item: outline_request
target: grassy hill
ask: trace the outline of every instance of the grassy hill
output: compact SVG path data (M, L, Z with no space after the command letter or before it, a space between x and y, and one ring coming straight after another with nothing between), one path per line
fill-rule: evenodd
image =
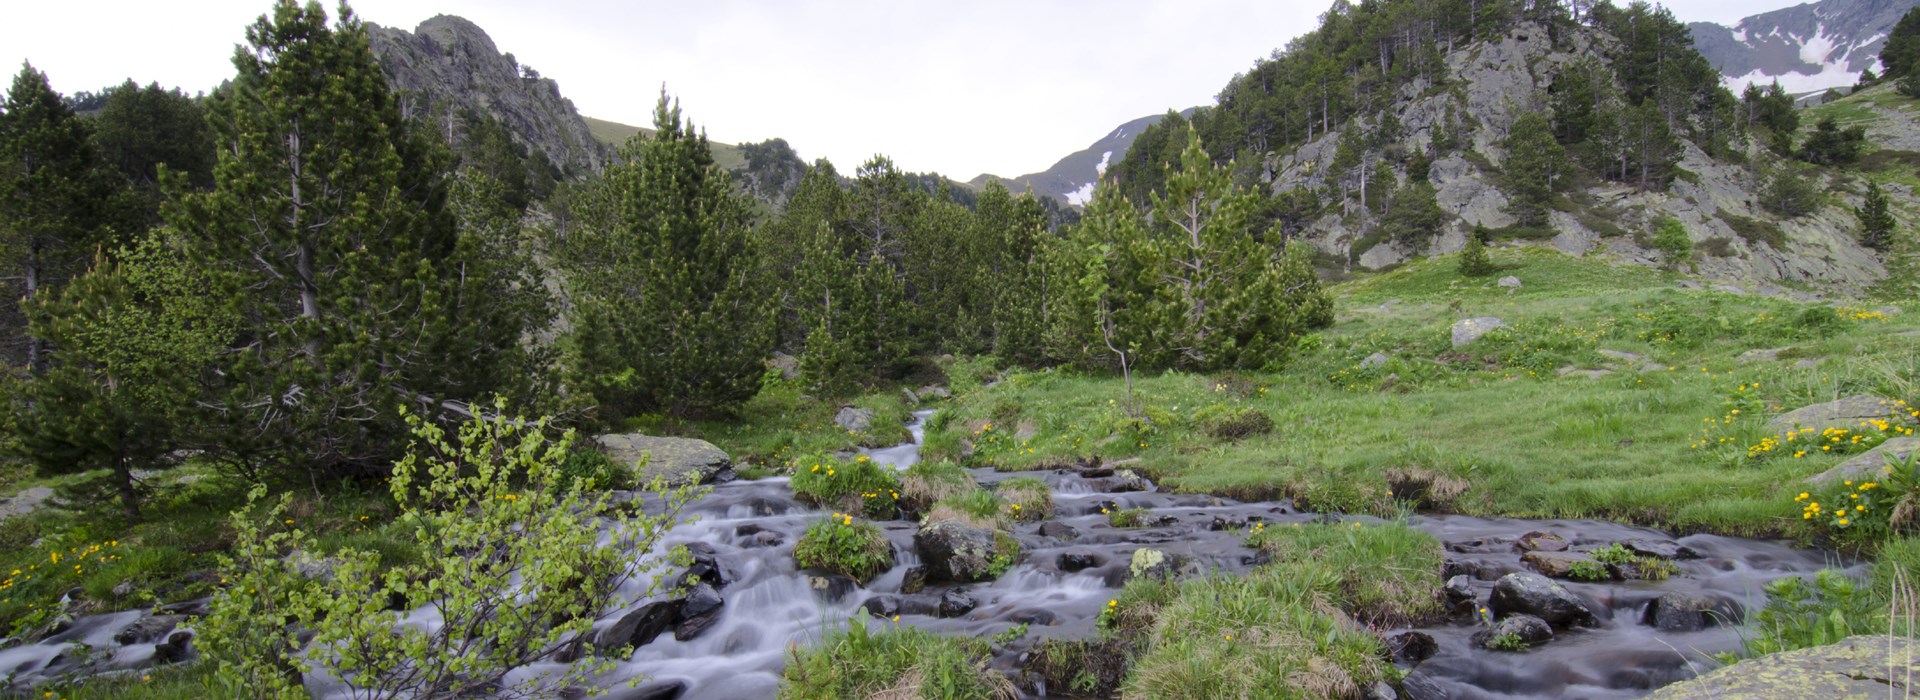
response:
M602 143L617 147L636 134L652 134L651 129L590 117L583 117L593 137ZM716 162L722 169L730 170L743 166L746 161L741 150L737 145L710 141Z

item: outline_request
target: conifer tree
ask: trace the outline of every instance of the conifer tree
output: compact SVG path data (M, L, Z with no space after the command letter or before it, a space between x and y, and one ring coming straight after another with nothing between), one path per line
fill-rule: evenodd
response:
M45 342L27 337L25 312L16 304L29 304L82 270L99 247L114 245L119 234L111 227L116 190L92 143L89 124L76 116L49 84L45 74L26 64L14 79L0 108L0 264L7 308L1 315L5 359L22 362L35 370L46 367L48 349Z
M1860 227L1859 237L1862 245L1874 250L1883 252L1890 249L1896 223L1890 212L1888 199L1879 184L1870 180L1862 206L1857 211Z
M1466 277L1481 277L1490 275L1497 270L1486 249L1486 243L1491 234L1484 226L1476 225L1468 234L1466 243L1459 258L1459 273Z
M1014 197L996 180L981 193L967 238L975 249L975 297L990 310L986 324L992 351L1003 359L1020 363L1036 363L1041 353L1041 332L1048 278L1041 247L1046 228L1046 213L1030 193Z
M682 120L680 108L663 93L656 106L653 133L637 135L624 146L621 163L608 169L587 202L579 231L571 235L563 252L569 265L568 284L574 307L574 331L566 342L573 382L597 400L606 420L652 411L687 416L727 412L753 396L772 342L772 306L761 285L762 263L750 237L751 205L715 163L706 137Z
M1508 208L1522 226L1546 226L1553 196L1566 172L1565 152L1553 137L1551 123L1538 111L1525 113L1515 121L1503 145L1507 154L1504 166L1505 183L1512 196Z
M496 390L495 379L449 369L488 366L493 353L509 351L473 335L474 325L491 317L476 312L496 302L462 291L459 234L447 207L448 155L425 132L404 120L368 45L366 29L346 7L332 27L318 3L281 0L252 26L234 56L237 78L211 101L209 112L219 149L211 192L181 192L163 213L170 226L192 243L210 274L231 277L242 292L238 344L220 361L222 382L206 400L223 426L222 455L240 466L302 466L311 475L387 469L406 435L398 410L402 404L452 409ZM518 328L492 331L517 338Z

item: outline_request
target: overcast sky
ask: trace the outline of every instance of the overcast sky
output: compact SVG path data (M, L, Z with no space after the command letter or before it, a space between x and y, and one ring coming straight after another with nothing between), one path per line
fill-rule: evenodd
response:
M558 83L586 116L645 125L661 84L681 100L685 113L718 141L739 143L783 136L806 158L828 157L846 173L875 153L885 153L908 170L936 171L964 181L984 171L1009 176L1040 171L1132 118L1207 103L1228 78L1315 25L1330 2L1319 0L1133 0L924 2L918 0L626 2L613 0L360 0L352 5L363 20L410 29L433 14L460 14L487 30L499 47ZM97 89L129 78L202 92L232 75L230 57L246 26L272 6L268 0L112 1L0 0L0 59L9 75L28 59L63 93ZM1745 16L1800 3L1790 0L1677 0L1666 3L1681 20L1731 23Z

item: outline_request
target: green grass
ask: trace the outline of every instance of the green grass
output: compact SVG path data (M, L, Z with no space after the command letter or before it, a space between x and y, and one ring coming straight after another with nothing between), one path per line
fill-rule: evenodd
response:
M835 514L835 518L812 523L797 543L794 550L795 561L803 568L816 569L847 576L863 583L891 567L895 561L892 546L878 528L871 523L854 521L851 516Z
M888 622L873 623L862 612L854 618L846 631L828 633L819 643L791 652L778 695L782 700L839 700L843 698L885 697L978 700L1013 696L1012 684L996 672L984 669L990 649L985 640L942 636Z
M962 467L949 461L940 460L934 461L923 460L910 467L902 473L900 490L902 507L915 512L924 512L942 499L976 490L977 486L974 480Z
M62 700L239 700L252 696L241 689L224 687L214 674L215 666L212 662L201 661L158 668L135 675L87 679L71 684L49 685L40 689L40 693L52 693L46 698Z
M583 117L593 138L606 145L617 147L625 143L628 139L637 134L651 134L653 129L589 117ZM745 158L738 146L719 142L709 142L717 166L724 170L732 170L745 164Z
M1383 627L1403 626L1431 620L1443 612L1439 596L1443 555L1439 541L1424 532L1399 524L1368 526L1357 523L1349 525L1303 525L1259 527L1248 537L1248 542L1270 556L1270 566L1286 572L1309 571L1332 577L1339 607L1360 621Z
M1049 518L1054 514L1054 505L1051 488L1042 480L1034 477L1016 477L997 484L996 491L1000 499L1006 502L1008 514L1016 521L1027 522L1035 522Z
M1920 344L1895 334L1915 327L1913 314L1861 319L1817 305L1672 287L1673 273L1528 249L1495 251L1495 261L1525 284L1510 293L1490 280L1461 278L1452 255L1414 262L1399 270L1335 287L1342 315L1333 328L1303 340L1292 362L1275 372L1212 376L1175 372L1137 374L1132 411L1121 378L1053 370L1009 371L994 387L960 395L930 424L926 450L956 459L982 426L1032 425L1033 436L986 462L1011 471L1085 460L1141 459L1138 468L1177 490L1252 499L1290 496L1317 510L1394 514L1385 472L1416 467L1468 485L1450 507L1467 514L1543 518L1589 517L1732 534L1779 534L1798 528L1793 485L1840 462L1838 455L1772 453L1749 458L1747 448L1772 434L1763 427L1772 414L1857 393L1920 400ZM1271 417L1273 432L1232 441L1206 434L1198 414L1219 403ZM1457 351L1449 345L1449 328L1456 319L1497 315L1515 327ZM1784 361L1741 364L1733 359L1748 349L1792 346ZM1640 372L1641 363L1609 359L1601 350L1634 352L1670 369ZM1612 369L1605 377L1557 376L1567 367ZM1391 358L1384 366L1361 368L1360 361L1377 351ZM1802 357L1824 363L1812 370L1793 367Z
M662 418L634 422L626 428L654 434L684 435L707 440L729 453L735 461L785 472L800 455L812 453L829 453L861 447L878 448L902 444L912 437L905 426L913 409L898 390L888 389L847 400L811 397L797 382L772 381L733 418L672 424ZM836 426L834 419L844 402L875 412L870 430L852 434Z
M961 521L973 526L989 529L998 529L1006 526L1011 519L1009 504L993 491L977 489L948 496L938 501L931 507L926 517L927 522L951 519Z

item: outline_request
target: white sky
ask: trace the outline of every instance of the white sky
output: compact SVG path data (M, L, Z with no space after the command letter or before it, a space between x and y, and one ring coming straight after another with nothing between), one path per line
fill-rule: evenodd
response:
M703 0L675 2L600 0L360 0L352 5L363 20L410 29L435 13L463 15L488 31L500 48L554 80L585 115L644 126L662 83L714 140L738 143L783 136L806 158L828 157L846 173L875 153L888 154L904 169L939 172L963 181L983 172L1012 176L1041 170L1133 118L1210 102L1228 78L1315 25L1331 0L967 0L935 3L922 0ZM232 76L232 46L244 40L244 27L271 7L269 0L0 0L0 70L10 77L28 59L62 92L94 90L131 78L201 92ZM1798 3L1791 0L1676 0L1666 3L1681 20L1732 23L1742 17Z

